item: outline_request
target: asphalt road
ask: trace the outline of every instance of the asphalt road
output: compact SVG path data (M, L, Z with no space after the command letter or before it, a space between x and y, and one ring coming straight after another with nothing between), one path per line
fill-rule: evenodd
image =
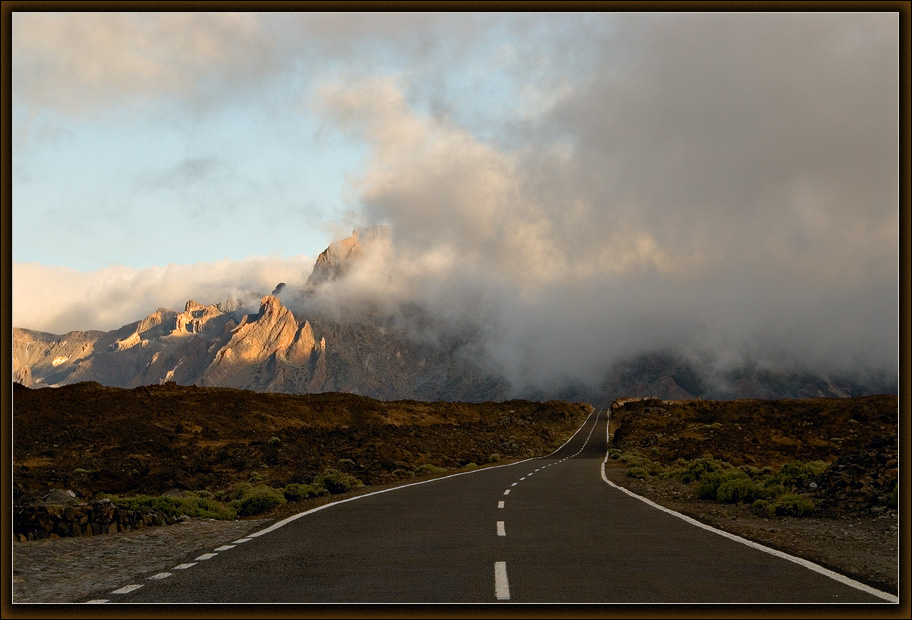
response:
M191 556L174 568L99 595L98 601L135 603L701 603L886 603L883 598L795 563L708 531L649 505L609 485L601 474L606 446L606 410L595 411L567 444L550 457L477 470L353 498L301 514L240 541L228 541L208 554Z

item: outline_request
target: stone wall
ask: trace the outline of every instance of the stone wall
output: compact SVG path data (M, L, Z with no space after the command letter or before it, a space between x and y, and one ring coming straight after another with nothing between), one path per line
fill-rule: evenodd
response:
M167 525L182 520L156 511L136 511L116 507L108 499L89 504L75 505L35 505L15 508L13 531L15 538L21 541L74 536L92 536L143 529L150 526Z

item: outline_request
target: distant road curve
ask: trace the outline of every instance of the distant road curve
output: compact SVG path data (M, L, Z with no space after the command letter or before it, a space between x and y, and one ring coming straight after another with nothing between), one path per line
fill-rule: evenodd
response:
M87 602L159 603L809 603L897 603L897 596L879 591L807 562L693 521L612 484L605 475L608 410L595 410L567 443L548 457L469 471L353 497L294 515L246 538L229 541L207 553L187 558L169 570L156 573L108 592L95 593Z

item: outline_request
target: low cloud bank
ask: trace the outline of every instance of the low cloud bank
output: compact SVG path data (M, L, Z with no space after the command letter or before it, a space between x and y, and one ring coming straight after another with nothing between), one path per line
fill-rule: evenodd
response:
M13 326L58 334L74 330L112 330L142 318L160 307L181 311L190 298L206 304L236 298L255 312L262 295L270 294L279 282L286 282L290 286L303 285L313 265L313 260L304 256L291 257L255 257L244 260L134 269L122 266L111 266L91 272L81 272L67 268L28 263L13 264Z

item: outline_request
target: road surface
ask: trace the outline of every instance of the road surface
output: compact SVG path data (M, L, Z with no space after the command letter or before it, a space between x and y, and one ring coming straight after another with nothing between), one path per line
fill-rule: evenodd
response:
M203 555L195 554L176 566L93 597L94 602L153 603L176 602L229 603L888 603L883 594L847 580L843 581L692 524L614 488L603 475L608 411L596 410L569 441L550 457L476 470L352 498L300 514L244 539L231 540Z

